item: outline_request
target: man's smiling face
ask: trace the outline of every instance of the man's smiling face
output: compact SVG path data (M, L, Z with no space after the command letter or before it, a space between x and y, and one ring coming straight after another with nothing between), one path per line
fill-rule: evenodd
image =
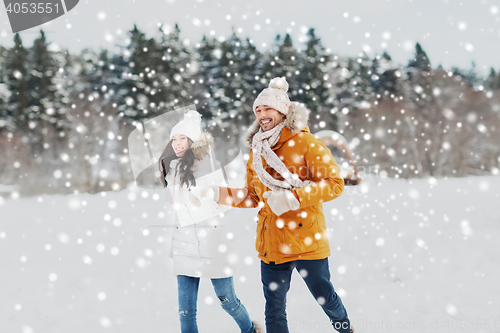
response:
M275 109L269 106L261 105L255 108L255 113L258 121L263 131L267 131L273 128L285 120L285 116Z

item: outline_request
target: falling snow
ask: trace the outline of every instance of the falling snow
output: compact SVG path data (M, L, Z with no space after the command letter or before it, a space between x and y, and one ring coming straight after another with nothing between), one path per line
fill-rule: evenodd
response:
M458 179L443 179L401 180L372 177L365 180L363 191L360 186L348 187L340 198L324 204L332 254L329 259L332 281L359 330L378 320L395 323L410 321L424 324L435 318L443 325L448 320L470 320L479 309L484 316L493 316L500 311L500 303L492 296L500 269L498 246L495 241L500 235L495 223L500 217L495 205L499 198L500 181L498 177L473 177ZM147 191L148 195L132 188L118 193L109 192L105 196L84 194L61 197L42 196L38 198L7 199L1 209L5 219L0 231L0 258L18 272L0 276L3 285L19 286L19 293L7 297L0 307L2 313L15 314L19 321L6 323L11 331L42 331L43 319L32 313L49 313L59 318L59 325L72 325L76 331L87 322L85 331L103 328L132 333L137 325L154 330L168 322L174 331L178 331L176 283L167 254L171 220L170 214L157 214L168 211L161 200L152 199L158 191ZM228 226L227 237L238 244L231 254L236 292L254 318L263 323L263 299L259 265L255 250L255 210L235 210L228 211L232 223ZM287 306L290 322L321 321L325 319L318 305L322 300L313 300L300 277L308 272L294 273ZM199 300L199 323L209 331L219 324L227 325L228 331L234 331L234 323L220 310L209 281L201 281ZM324 332L312 328L303 332ZM55 304L65 304L69 312ZM117 208L111 208L109 202L115 202ZM130 201L130 193L138 194ZM432 193L432 200L428 200L427 193ZM106 220L95 216L110 216ZM92 206L92 213L84 212ZM409 328L406 332L420 332ZM22 287L26 282L31 288Z

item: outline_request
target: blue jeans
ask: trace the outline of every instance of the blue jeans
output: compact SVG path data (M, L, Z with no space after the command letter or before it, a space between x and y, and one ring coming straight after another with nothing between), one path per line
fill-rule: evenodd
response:
M177 276L178 286L179 313L182 333L198 333L198 329L196 317L197 309L197 303L199 284L200 278L180 275ZM221 278L211 279L215 292L220 301L222 308L230 315L231 315L238 325L242 333L253 333L255 328L246 309L237 297L234 290L233 277Z
M330 273L327 258L318 260L299 260L276 265L272 261L269 265L261 261L261 276L266 303L265 308L266 331L272 333L289 333L286 314L286 295L290 287L291 276L294 268L301 274L311 293L315 298L329 318L334 328L341 333L348 333L350 330L350 323L347 313L341 300L335 291L330 279Z

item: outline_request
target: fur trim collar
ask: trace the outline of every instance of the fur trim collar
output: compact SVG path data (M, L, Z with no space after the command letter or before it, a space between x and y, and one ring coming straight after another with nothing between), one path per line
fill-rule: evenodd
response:
M201 137L198 141L193 142L191 146L194 156L196 160L201 160L208 155L209 151L209 145L213 143L214 140L212 135L210 133L206 132L202 132Z
M299 133L302 129L308 125L308 120L310 112L303 103L295 102L291 102L289 109L288 115L284 121L285 127L290 129L295 134ZM254 135L259 131L260 126L257 119L248 129L244 138L244 143L249 146L251 146Z

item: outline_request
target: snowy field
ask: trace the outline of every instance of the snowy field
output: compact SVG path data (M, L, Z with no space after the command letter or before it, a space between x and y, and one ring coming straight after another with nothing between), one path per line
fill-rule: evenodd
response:
M362 187L349 187L340 198L324 205L330 231L332 282L343 299L357 332L500 332L500 289L498 281L500 274L500 177L470 177L462 179L426 179L420 180L368 179ZM176 281L171 268L172 263L166 254L170 220L162 192L132 187L121 192L92 195L46 196L17 199L0 199L0 251L1 269L0 333L88 333L105 332L134 333L160 333L179 332ZM227 214L232 223L227 229L234 237L235 282L237 294L255 320L264 324L264 305L257 254L254 248L256 209L233 209ZM320 308L308 291L300 276L295 271L288 299L288 318L291 332L333 332ZM212 333L238 332L238 327L220 307L209 280L201 282L199 300L199 332Z

